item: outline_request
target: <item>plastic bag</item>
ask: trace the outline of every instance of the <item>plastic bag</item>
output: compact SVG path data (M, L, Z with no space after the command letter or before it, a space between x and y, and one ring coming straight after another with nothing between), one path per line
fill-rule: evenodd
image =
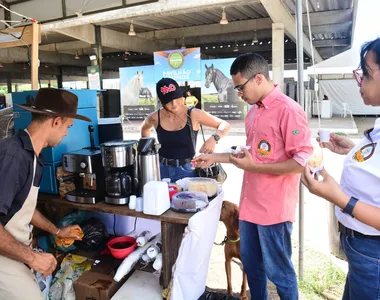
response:
M219 293L207 291L205 291L205 293L197 300L237 300L240 298L227 294Z
M49 291L49 300L75 300L76 298L73 283L76 280L86 271L91 269L93 262L87 258L77 255L68 254L62 261L60 269L55 276L52 284Z
M60 219L56 225L59 229L60 228L70 225L76 225L76 224L80 225L85 222L88 218L88 213L85 211L83 211L79 210L81 211L76 211L67 215ZM56 240L54 235L50 235L50 239L53 244L55 248L63 252L68 252L72 251L76 249L75 244L68 247L59 246L56 244Z
M81 241L76 241L73 245L79 249L89 251L97 250L101 250L105 248L107 239L108 239L108 235L104 224L99 220L95 218L91 218L82 224L81 226L84 236Z

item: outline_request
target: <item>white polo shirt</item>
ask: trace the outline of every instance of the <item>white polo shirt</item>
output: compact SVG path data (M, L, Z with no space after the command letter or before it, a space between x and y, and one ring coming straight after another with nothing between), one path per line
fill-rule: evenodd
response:
M380 117L375 121L374 129L371 133L373 143L366 137L355 147L349 152L344 162L344 166L340 183L343 190L348 196L352 196L363 202L367 203L376 207L380 207ZM352 217L341 212L341 208L336 206L335 210L337 218L342 224L348 228L352 229L366 235L380 235L380 231L363 223Z

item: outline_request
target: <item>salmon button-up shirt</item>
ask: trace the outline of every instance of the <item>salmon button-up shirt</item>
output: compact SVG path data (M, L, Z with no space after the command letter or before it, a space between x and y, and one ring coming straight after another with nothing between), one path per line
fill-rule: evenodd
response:
M307 158L313 153L313 147L311 143L311 133L305 113L299 104L282 93L279 87L277 86L263 99L261 103L252 107L247 115L245 123L247 139L245 144L251 146L250 151L256 164L271 164L293 159L303 167ZM296 207L299 197L300 174L276 175L253 173L245 171L243 180L240 204L240 210L239 219L261 225L271 225L289 221L294 223Z

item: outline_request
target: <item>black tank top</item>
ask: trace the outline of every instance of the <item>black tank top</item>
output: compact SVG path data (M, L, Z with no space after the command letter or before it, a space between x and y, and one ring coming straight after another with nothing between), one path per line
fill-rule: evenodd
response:
M162 128L160 124L160 110L158 110L158 124L156 129L157 135L158 140L161 145L159 152L159 156L169 159L182 159L193 158L195 154L194 146L193 145L189 123L189 121L192 127L191 117L189 117L191 115L191 111L192 110L188 109L188 120L187 124L181 130L175 131L168 131ZM198 131L194 131L195 141L196 142Z

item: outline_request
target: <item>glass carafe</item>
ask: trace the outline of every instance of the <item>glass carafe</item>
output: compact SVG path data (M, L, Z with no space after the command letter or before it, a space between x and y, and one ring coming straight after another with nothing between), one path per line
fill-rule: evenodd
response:
M116 173L111 173L107 176L106 181L106 191L109 196L118 197L122 196L121 195L121 181L119 176L119 172L114 172Z

